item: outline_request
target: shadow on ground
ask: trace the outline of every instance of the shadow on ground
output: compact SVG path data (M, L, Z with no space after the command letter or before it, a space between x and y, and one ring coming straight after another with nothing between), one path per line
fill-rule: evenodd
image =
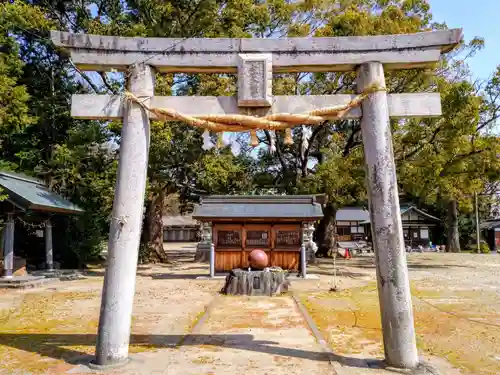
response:
M131 335L131 345L160 349L165 348L179 348L185 346L193 346L200 345L243 350L287 357L318 361L335 361L350 367L366 367L366 361L375 362L371 359L363 359L341 356L321 351L316 352L306 350L280 347L278 342L270 341L255 340L253 335L245 334L222 334L218 335ZM68 348L72 346L94 346L96 341L96 335L92 334L10 334L0 333L0 344L25 351L39 354L46 357L62 360L70 364L80 364L92 358L88 354Z

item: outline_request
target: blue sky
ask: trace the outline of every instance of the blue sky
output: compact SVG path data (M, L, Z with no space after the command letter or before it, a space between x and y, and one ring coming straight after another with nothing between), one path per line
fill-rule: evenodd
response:
M472 69L473 73L477 78L486 79L494 72L496 66L500 65L500 0L428 0L431 6L431 11L436 22L445 22L449 28L463 28L466 40L468 41L477 36L481 37L485 39L485 48L481 51L468 62ZM95 12L95 6L92 6L90 11Z
M441 22L445 22L449 28L463 28L466 41L478 36L485 38L485 48L470 60L469 64L472 69L474 75L478 78L486 79L492 74L498 64L500 66L500 0L428 0L431 6L431 10L435 21Z

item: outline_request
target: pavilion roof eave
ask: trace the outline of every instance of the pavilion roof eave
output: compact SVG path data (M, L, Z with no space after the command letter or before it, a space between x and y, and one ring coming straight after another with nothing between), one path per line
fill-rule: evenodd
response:
M245 195L239 196L235 195L227 196L214 196L204 197L199 205L196 205L192 215L193 219L203 221L219 221L223 220L238 221L268 221L272 220L289 221L308 221L317 220L323 217L323 212L320 204L316 203L316 195L298 195L294 196L286 195L279 195L253 196Z
M423 211L414 206L408 206L406 207L401 207L400 211L402 215L403 214L409 211L414 211L419 214L433 221L437 222L441 222L442 220ZM360 223L361 225L370 224L371 220L370 219Z
M402 214L406 212L411 210L416 212L421 215L431 220L439 222L442 220L421 210L414 206L410 206L405 209L402 209L401 212Z
M199 221L251 221L255 222L274 221L303 221L301 222L307 221L311 221L320 220L323 216L286 217L271 216L263 217L247 217L243 216L239 217L235 216L222 217L216 216L196 216L195 219Z
M84 212L81 208L54 192L50 191L39 181L34 179L30 179L20 175L10 172L6 172L0 171L0 188L6 192L8 196L7 201L23 211L31 211L51 213L70 214L80 214Z

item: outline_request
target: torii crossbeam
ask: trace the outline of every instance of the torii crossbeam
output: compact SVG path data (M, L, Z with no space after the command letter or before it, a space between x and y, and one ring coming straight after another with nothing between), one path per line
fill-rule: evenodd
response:
M114 69L128 72L127 89L137 97L143 98L149 107L169 107L188 115L229 114L248 114L263 115L280 112L306 112L313 109L349 103L353 95L313 96L272 96L272 72L357 71L357 91L361 93L374 86L385 88L384 70L433 67L442 54L451 50L462 41L462 31L458 29L404 35L320 38L256 39L182 39L117 37L51 32L52 41L58 46L69 49L72 62L82 70L108 71ZM367 182L386 360L392 367L413 368L418 364L412 306L398 196L390 123L390 117L429 117L441 115L440 95L436 93L388 94L384 91L377 91L364 100L361 108L350 111L347 117L360 118L367 172ZM127 360L145 187L149 147L149 114L137 103L123 103L121 96L95 95L74 95L72 102L72 115L79 118L98 119L123 119L119 164L109 243L109 256L104 283L95 362L102 366L117 365ZM154 70L161 72L238 72L238 97L154 97Z

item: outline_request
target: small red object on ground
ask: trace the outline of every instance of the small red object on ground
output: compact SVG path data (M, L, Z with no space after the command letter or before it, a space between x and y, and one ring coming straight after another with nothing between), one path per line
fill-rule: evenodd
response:
M268 258L267 254L262 250L257 249L250 252L248 259L250 266L255 269L262 269L268 266L269 261Z

